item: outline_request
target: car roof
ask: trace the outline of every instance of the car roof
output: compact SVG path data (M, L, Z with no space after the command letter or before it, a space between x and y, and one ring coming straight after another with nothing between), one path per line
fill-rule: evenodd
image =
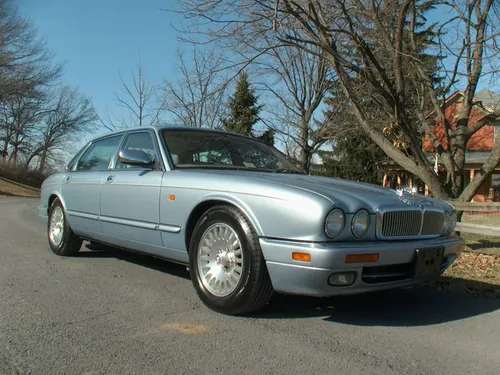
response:
M245 135L238 133L217 129L206 128L192 127L180 125L157 124L155 125L150 125L136 126L128 128L119 129L111 132L92 139L91 142L94 142L100 139L105 138L122 133L133 131L142 130L152 129L158 131L166 129L177 130L184 130L200 132L208 132L224 134L228 134L248 138L252 138Z

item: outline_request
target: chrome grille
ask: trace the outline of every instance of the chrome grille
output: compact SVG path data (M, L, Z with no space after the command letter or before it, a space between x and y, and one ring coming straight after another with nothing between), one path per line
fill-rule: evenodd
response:
M424 221L421 233L423 235L438 235L441 233L444 220L443 212L435 211L425 211L424 216Z
M394 211L387 211L382 214L381 231L381 235L385 237L409 237L419 235L422 222L422 210L396 210Z

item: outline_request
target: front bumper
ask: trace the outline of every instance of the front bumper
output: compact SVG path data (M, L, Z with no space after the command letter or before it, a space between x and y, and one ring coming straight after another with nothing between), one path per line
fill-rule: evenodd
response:
M457 236L451 236L429 240L407 241L383 241L361 242L325 243L309 243L261 238L260 244L275 292L323 297L337 295L353 294L405 286L437 278L454 262L464 247L464 240ZM413 274L416 251L436 247L443 247L443 257L439 273L416 277ZM356 275L354 283L348 286L332 286L328 284L328 279L331 273L354 271ZM377 262L361 263L345 263L345 257L349 254L379 253ZM292 259L292 252L307 253L311 255L311 262L296 261Z

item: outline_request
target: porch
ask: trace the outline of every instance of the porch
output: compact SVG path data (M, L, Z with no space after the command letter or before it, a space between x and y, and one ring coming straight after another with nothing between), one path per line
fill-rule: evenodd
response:
M393 189L410 188L416 188L418 193L429 197L432 193L427 185L417 177L403 169L392 161L389 161L383 164L383 170L384 174L382 186ZM489 178L480 186L476 194L472 200L474 202L500 202L500 164ZM469 152L466 156L466 162L464 170L465 174L465 182L464 187L468 185L482 166L488 155L488 152ZM438 171L443 171L438 175L443 179L446 177L443 165L438 162L437 165ZM435 164L435 156L429 155L429 160Z

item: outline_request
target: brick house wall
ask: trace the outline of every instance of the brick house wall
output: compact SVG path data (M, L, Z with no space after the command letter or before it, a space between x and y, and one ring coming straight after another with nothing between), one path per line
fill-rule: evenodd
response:
M491 151L494 145L495 127L492 125L487 125L482 128L472 136L467 145L467 151ZM455 114L458 113L461 109L462 104L460 100L451 104L446 108L445 113L446 117L450 123L451 129L456 129L457 117ZM434 135L438 138L446 149L448 148L447 141L444 132L444 128L439 120L436 116L435 120L437 125L433 130ZM484 117L485 113L476 107L472 108L469 124L471 128L476 122ZM427 134L426 133L423 143L423 148L424 152L435 152L435 150Z

